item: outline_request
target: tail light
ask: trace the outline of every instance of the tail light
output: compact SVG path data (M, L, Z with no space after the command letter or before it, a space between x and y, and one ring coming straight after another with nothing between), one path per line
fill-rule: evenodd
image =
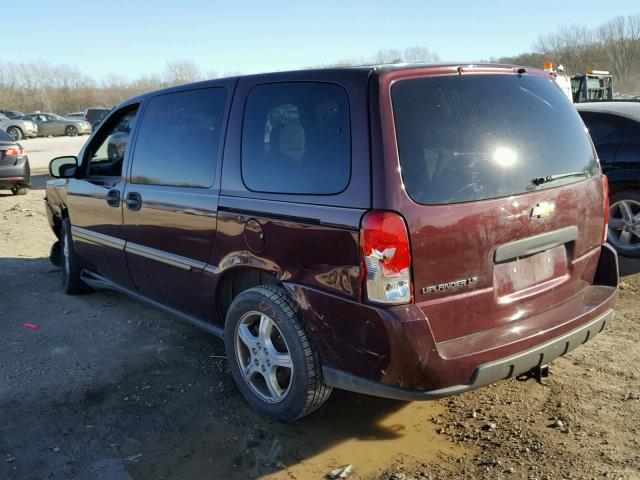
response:
M370 211L362 218L360 233L360 242L362 262L364 271L364 286L368 300L373 302L385 304L400 304L412 302L411 261L409 239L404 219L397 213L385 211Z
M609 192L608 179L606 175L602 175L602 186L604 198L603 205L604 203L604 221L602 239L602 243L605 243L607 240L608 227L609 215Z
M5 151L5 156L18 157L24 156L25 154L25 150L21 147L13 147L6 150Z

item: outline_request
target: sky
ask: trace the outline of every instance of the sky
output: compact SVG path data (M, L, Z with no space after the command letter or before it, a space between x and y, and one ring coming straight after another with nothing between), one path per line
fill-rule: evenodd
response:
M110 72L132 79L144 74L161 73L168 61L186 59L195 61L204 71L253 73L278 70L296 69L353 58L370 57L380 49L426 46L446 61L473 61L528 52L539 34L554 32L560 26L574 23L594 27L615 16L640 12L639 0L529 1L452 0L446 1L411 0L377 1L319 0L313 1L247 0L218 2L213 0L164 1L105 0L31 0L18 3L20 10L6 19L18 28L5 28L0 48L0 61L20 62L42 60L54 64L64 63L77 66L86 74L98 80Z

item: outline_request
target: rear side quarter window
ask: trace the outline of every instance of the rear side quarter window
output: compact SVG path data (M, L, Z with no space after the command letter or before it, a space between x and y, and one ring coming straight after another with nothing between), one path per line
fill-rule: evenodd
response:
M248 95L245 108L242 133L242 177L247 188L253 191L272 193L330 195L339 193L347 187L350 178L351 160L349 103L346 91L338 85L327 83L303 82L281 82L254 86Z

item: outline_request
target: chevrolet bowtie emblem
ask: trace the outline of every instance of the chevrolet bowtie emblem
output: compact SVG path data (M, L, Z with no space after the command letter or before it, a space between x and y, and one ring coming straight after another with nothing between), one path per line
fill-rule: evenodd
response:
M531 211L531 217L541 218L545 218L550 216L555 210L555 204L550 202L540 202L533 207Z

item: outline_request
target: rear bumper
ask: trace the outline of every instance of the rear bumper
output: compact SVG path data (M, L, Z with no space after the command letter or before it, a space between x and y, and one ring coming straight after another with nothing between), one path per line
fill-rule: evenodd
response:
M28 160L25 156L19 159L15 165L4 166L6 165L0 166L0 187L10 187L18 185L30 186L31 181L30 174L30 170Z
M326 383L333 387L375 396L410 401L435 399L458 394L494 383L504 379L516 377L533 369L549 363L558 357L564 355L580 345L585 343L603 330L605 326L613 317L613 309L606 312L587 323L545 343L513 355L482 364L477 367L468 383L456 385L434 390L421 391L401 388L369 380L329 367L324 367L323 371Z
M456 394L524 373L538 366L544 365L590 339L611 320L617 293L618 278L617 257L611 246L603 245L601 250L593 283L568 300L528 317L441 342L436 342L427 317L416 304L386 308L379 308L338 297L298 285L287 285L299 305L310 335L320 354L327 383L335 387L373 395L407 400L428 399Z

